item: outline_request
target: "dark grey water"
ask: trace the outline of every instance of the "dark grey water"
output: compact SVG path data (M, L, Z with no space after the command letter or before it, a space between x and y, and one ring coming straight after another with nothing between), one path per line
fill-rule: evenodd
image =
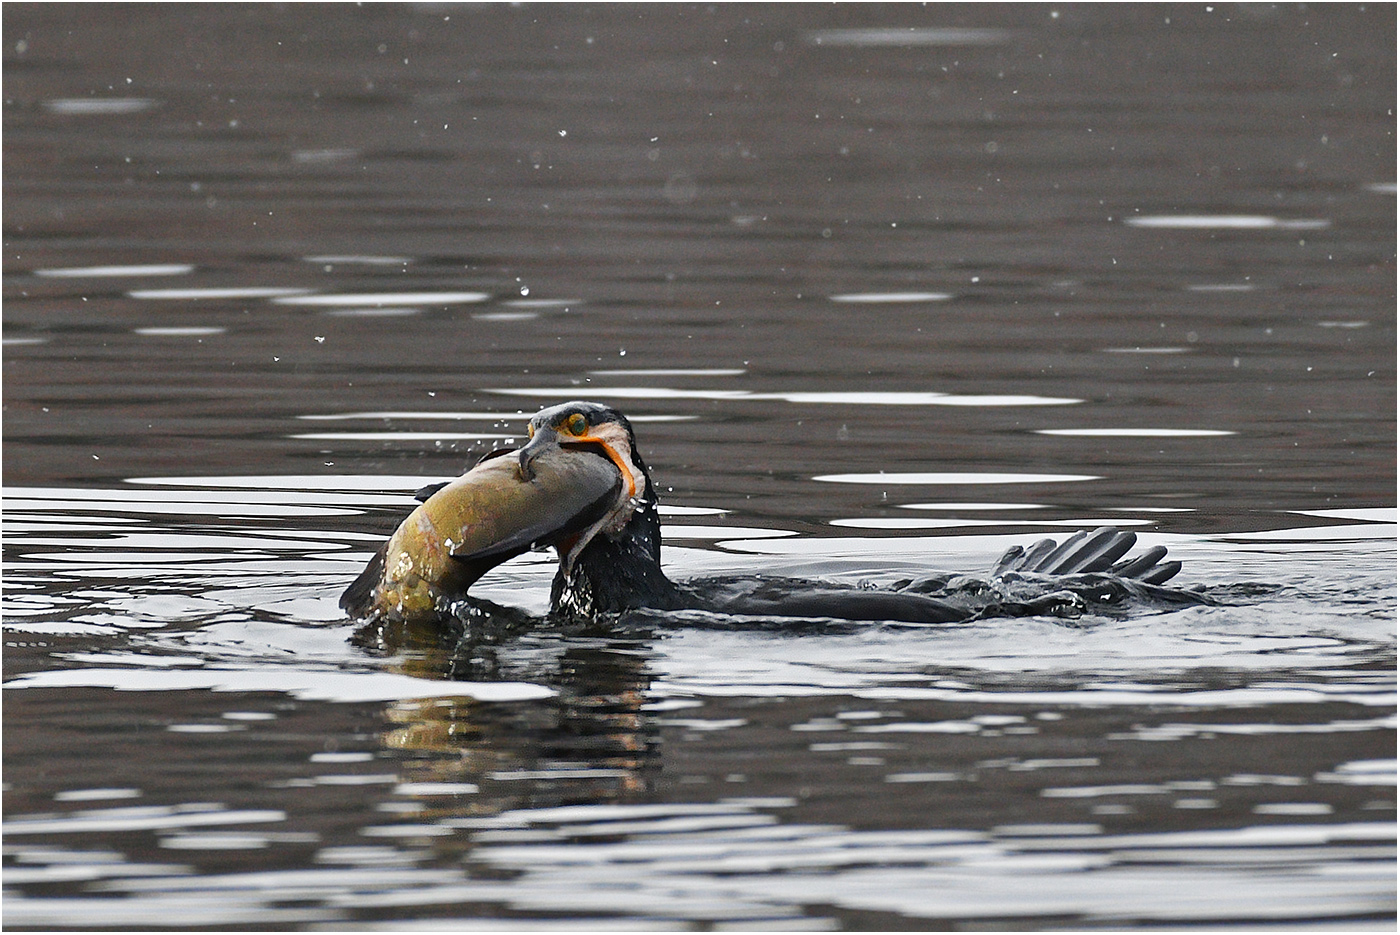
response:
M1394 6L132 6L4 5L4 921L6 928L1064 928L1202 925L1393 928L1395 911L1395 15ZM421 487L521 431L528 412L567 398L598 398L631 414L668 508L666 566L674 576L758 571L881 583L931 568L983 571L1005 545L1114 521L1169 547L1213 605L924 628L750 629L679 616L646 633L568 636L541 628L457 646L431 639L374 648L355 643L335 599ZM550 557L532 554L483 578L480 596L537 614L547 605Z

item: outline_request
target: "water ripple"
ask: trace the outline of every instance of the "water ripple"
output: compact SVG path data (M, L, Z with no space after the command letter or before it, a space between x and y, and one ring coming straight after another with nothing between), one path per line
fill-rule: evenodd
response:
M555 691L535 684L502 682L478 683L419 678L378 671L359 672L279 666L242 669L221 669L213 668L164 670L91 668L57 670L24 674L4 683L4 689L95 687L138 692L208 690L218 692L283 692L299 699L339 702L354 702L463 697L481 701L505 702L535 700L552 696Z
M48 278L95 278L184 275L192 272L195 267L190 264L176 264L112 265L85 267L34 269L33 275Z
M152 109L159 103L156 99L133 97L129 98L59 98L42 101L43 108L52 113L68 116L96 116L132 114Z
M807 33L806 38L810 44L821 47L860 47L864 48L970 46L998 45L1010 41L1012 35L1008 30L993 28L959 27L868 27L818 30Z
M780 401L800 403L850 405L935 406L1030 406L1067 405L1082 403L1083 399L1048 397L1029 395L961 395L936 392L834 391L761 392L742 390L695 390L658 387L622 387L590 386L586 388L486 388L486 392L508 395L556 399L577 398L581 395L600 398L639 399L674 399Z
M469 304L487 301L492 297L487 292L415 292L393 293L322 294L286 296L273 299L274 304L304 306L363 306L367 307L392 306Z
M173 289L137 290L126 293L130 298L144 300L211 300L249 298L272 298L305 294L313 290L300 288L266 287L229 287L225 288L195 288Z
M1222 215L1148 215L1126 218L1124 223L1130 226L1146 228L1196 230L1256 230L1267 229L1290 230L1310 230L1330 227L1331 221L1324 219L1281 219L1273 216L1220 214Z
M1235 431L1200 429L1143 428L1076 428L1074 429L1050 429L1034 430L1036 434L1056 436L1092 437L1215 437L1235 435Z
M870 292L839 294L830 296L831 302L854 304L893 304L948 301L954 298L954 294L938 292Z
M1104 479L1095 475L1008 473L974 472L879 472L875 473L849 473L814 476L813 480L825 482L878 485L973 485L1081 482Z

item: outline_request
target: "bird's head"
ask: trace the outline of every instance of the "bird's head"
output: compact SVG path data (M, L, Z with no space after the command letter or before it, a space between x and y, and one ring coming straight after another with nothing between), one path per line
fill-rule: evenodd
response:
M629 523L637 512L655 507L656 498L647 469L636 448L635 433L625 415L612 408L595 402L574 401L544 409L531 418L528 426L529 442L514 455L518 460L521 476L528 481L534 477L538 467L548 464L562 452L592 453L599 459L589 472L616 478L618 485L614 501L598 520L580 531L572 531L555 542L566 576L579 554L599 534L616 535Z

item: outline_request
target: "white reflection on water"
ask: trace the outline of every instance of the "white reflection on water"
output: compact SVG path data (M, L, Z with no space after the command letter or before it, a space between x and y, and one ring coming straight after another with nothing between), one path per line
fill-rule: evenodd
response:
M79 811L50 816L23 816L7 819L0 826L5 836L64 833L85 834L100 832L167 829L200 826L277 822L286 821L286 813L279 810L230 810L216 803L190 803L172 806L133 806Z
M191 533L176 531L138 532L113 532L106 538L95 540L89 537L39 536L35 535L27 536L24 541L25 546L48 546L74 548L99 547L106 555L111 547L130 549L240 549L304 551L308 545L308 538L298 538L296 531L260 534L257 530L250 530L240 536L205 532ZM316 548L334 550L347 547L343 544L321 542Z
M939 292L870 292L868 293L854 293L831 295L830 301L839 303L860 304L891 304L947 301L955 297L951 294Z
M459 292L360 293L356 294L321 294L281 297L273 300L275 304L305 306L394 306L468 304L483 302L491 298L489 293L465 291Z
M1255 290L1258 286L1248 283L1223 283L1219 284L1194 284L1186 286L1187 291L1217 293L1240 292L1249 292Z
M275 516L336 516L361 512L360 506L402 504L404 498L379 496L369 493L356 497L353 504L342 494L296 489L278 490L278 481L285 478L155 478L134 479L130 482L190 486L231 486L269 489L227 490L207 490L192 498L188 491L74 489L11 487L4 490L4 507L7 513L7 525L19 516L30 518L27 511L39 511L39 515L53 511L204 515L230 517ZM426 479L414 477L387 481L382 489L412 491L423 485ZM69 518L63 525L69 532L82 529ZM111 522L101 517L85 516L83 522ZM309 484L291 483L290 488L302 488ZM327 485L325 489L336 490L335 486Z
M121 691L181 691L208 690L218 692L282 692L299 699L338 702L393 701L426 698L470 698L478 701L507 702L536 700L553 696L554 690L525 682L469 682L419 678L387 672L371 671L358 672L303 668L289 665L279 665L240 669L202 668L198 669L88 668L55 670L24 674L4 684L5 689L84 687L101 687Z
M114 265L82 267L38 269L33 271L33 275L49 278L93 278L185 275L191 272L196 268L190 264L147 264L143 265Z
M924 503L896 504L900 508L906 509L929 510L964 511L1000 511L1045 509L1045 504L1023 503L963 502L949 502L947 503Z
M1381 508L1305 510L1287 511L1295 514L1341 519L1347 519L1371 522L1384 522L1393 524L1397 522L1397 509L1393 508Z
M405 266L413 262L413 258L401 256L357 255L314 255L302 257L303 261L319 264L346 265L386 266Z
M59 792L54 795L54 801L104 801L135 798L139 798L142 794L139 789L129 788L93 788L91 789L67 790Z
M461 412L443 411L439 412L423 411L371 411L331 414L310 414L295 416L299 419L311 421L379 420L420 420L489 421L497 422L516 421L528 421L534 413ZM691 415L631 415L628 420L635 423L691 421L698 417Z
M357 157L361 153L357 149L345 147L338 148L300 149L291 150L290 156L293 161L299 163L332 163Z
M1160 513L1184 513L1195 512L1195 508L1180 508L1149 506L1129 506L1127 507L1109 507L1107 508L1114 511L1123 512Z
M1320 540L1333 539L1342 542L1366 539L1393 540L1397 537L1396 524L1366 523L1362 524L1332 527L1304 527L1288 529L1268 530L1231 534L1229 538L1244 541L1254 540L1277 541L1293 540L1307 542L1316 542Z
M1101 476L1087 475L969 472L880 472L876 473L850 473L814 476L815 481L858 484L955 485L975 485L1076 482L1100 480Z
M764 397L798 403L861 405L901 405L966 406L973 407L1073 405L1084 401L1079 399L1048 397L1029 395L966 395L931 393L873 392L794 392L775 394L754 394L754 398Z
M816 46L849 47L875 47L976 46L1003 44L1011 39L1012 33L1005 29L968 27L892 27L873 27L815 30L806 34L807 42Z
M611 387L594 385L584 388L487 388L486 392L520 396L558 399L588 397L630 399L676 399L782 401L803 403L852 405L937 406L1023 406L1068 405L1083 403L1082 399L1047 397L1028 395L959 395L934 392L886 392L876 391L790 392L770 393L741 390L692 390L656 387Z
M1393 714L1374 718L1333 720L1322 723L1258 723L1216 722L1166 723L1151 725L1139 725L1128 731L1107 735L1112 739L1119 740L1175 741L1202 736L1232 735L1329 734L1393 729L1396 725L1396 718Z
M313 421L361 420L385 419L442 420L510 421L528 420L532 415L526 413L466 412L390 411L368 411L331 414L310 414L295 416L299 419Z
M362 441L396 441L400 442L419 441L480 440L508 440L516 436L500 433L466 432L426 432L384 431L382 432L337 432L290 434L289 438L313 440Z
M511 307L529 309L564 308L583 304L583 299L560 299L522 299L505 300L501 304Z
M480 787L473 783L447 782L409 782L397 784L392 792L396 795L416 797L453 796L474 794L480 791Z
M735 526L711 526L668 524L662 527L663 539L720 539L733 538L738 539L787 537L797 535L794 531L782 529Z
M493 312L473 313L471 317L476 320L489 321L500 321L507 322L535 320L540 316L537 312L521 311L519 312Z
M1076 518L1057 520L1003 520L940 518L856 517L829 520L831 526L854 528L883 529L931 529L936 528L1028 526L1044 527L1091 528L1107 525L1124 526L1153 524L1153 520L1116 518L1110 519Z
M218 832L214 833L194 833L168 836L161 839L159 845L162 849L177 850L221 851L232 850L259 850L267 848L272 842L268 836L256 834ZM308 843L316 842L314 838Z
M1342 764L1330 772L1315 774L1314 781L1334 782L1352 785L1380 785L1393 786L1397 785L1397 762L1394 758L1387 760L1375 760L1355 761Z
M412 307L384 306L380 307L352 308L333 308L324 313L329 316L340 317L405 317L421 314L423 309Z
M568 399L588 397L634 399L691 399L714 400L742 399L753 395L745 390L689 390L665 388L588 386L584 387L486 389L486 392L517 396Z
M1256 230L1267 229L1290 230L1306 230L1326 228L1332 223L1325 219L1281 219L1273 216L1251 215L1148 215L1126 218L1124 223L1135 227L1165 229L1215 229Z
M68 116L94 116L131 114L151 109L159 103L154 99L134 97L130 98L59 98L42 101L43 108L52 113Z
M301 288L264 287L231 287L227 288L195 288L173 289L137 290L126 293L130 298L145 300L211 300L249 298L269 298L305 294L313 290Z
M730 510L719 508L704 507L682 506L660 504L656 507L661 516L676 515L715 515L728 514Z
M433 479L412 475L327 475L248 475L143 477L129 478L125 481L130 484L187 487L224 487L270 491L298 490L317 491L412 491ZM254 495L239 493L238 497L246 497L255 503ZM169 494L160 491L153 499L163 499ZM212 497L216 494L200 494L201 497ZM83 495L88 495L90 491L84 490Z
M748 372L744 368L654 368L652 369L605 369L588 371L591 375L606 376L625 376L629 377L650 376L740 376Z
M1036 434L1057 436L1094 437L1214 437L1234 435L1236 432L1224 430L1154 428L1076 428L1074 429L1051 429L1035 430Z
M191 327L143 327L133 329L133 333L145 336L206 336L226 333L228 329L224 327L211 326L207 327L189 326Z
M93 851L81 852L64 852L56 848L11 847L6 852L16 854L19 860L54 860L53 865L40 867L6 866L5 879L11 886L35 883L77 883L111 878L172 876L194 873L194 868L181 865L121 862L122 855L112 852Z

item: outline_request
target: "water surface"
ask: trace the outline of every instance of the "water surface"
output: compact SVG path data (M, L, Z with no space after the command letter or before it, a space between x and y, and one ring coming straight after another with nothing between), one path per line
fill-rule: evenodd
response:
M4 478L4 924L9 928L857 928L1393 927L1395 915L1395 24L1393 7L262 6L5 5ZM544 626L552 557L530 553L494 571L474 591L504 609L467 636L363 639L337 609L336 597L412 504L411 492L522 436L530 412L575 397L627 411L662 495L668 574L782 573L878 586L936 569L983 574L1006 546L1113 522L1171 550L1202 603L930 627L746 621L686 613L578 634Z

